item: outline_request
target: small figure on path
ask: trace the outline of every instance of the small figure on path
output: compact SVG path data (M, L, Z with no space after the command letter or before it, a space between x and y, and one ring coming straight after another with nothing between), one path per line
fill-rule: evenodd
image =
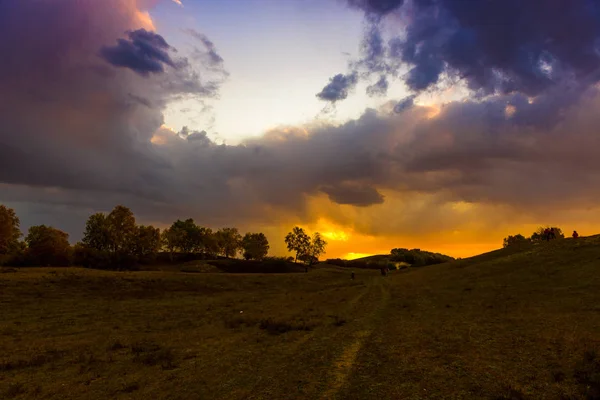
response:
M351 271L351 279L354 280L355 279L355 275L354 271Z
M578 235L577 231L574 230L572 236L575 240L576 239L579 237L579 233Z

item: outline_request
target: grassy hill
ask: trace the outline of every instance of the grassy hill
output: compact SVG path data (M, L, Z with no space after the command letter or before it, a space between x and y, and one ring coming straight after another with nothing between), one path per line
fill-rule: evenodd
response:
M305 274L267 274L189 273L174 271L115 272L74 269L20 269L0 275L0 398L89 399L180 399L199 398L222 399L593 399L600 398L600 246L600 236L543 243L524 249L503 249L467 259L382 276L375 270L357 270L353 281L347 270L320 268Z

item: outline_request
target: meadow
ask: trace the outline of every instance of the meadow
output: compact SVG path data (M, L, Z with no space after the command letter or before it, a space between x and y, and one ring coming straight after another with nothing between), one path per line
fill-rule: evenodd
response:
M385 278L376 271L355 269L356 279L351 281L349 269L320 264L307 273L268 274L201 272L180 268L152 271L118 272L71 268L4 268L0 278L0 399L269 399L595 399L600 398L600 237L567 239L517 250L505 249L444 264L391 272Z

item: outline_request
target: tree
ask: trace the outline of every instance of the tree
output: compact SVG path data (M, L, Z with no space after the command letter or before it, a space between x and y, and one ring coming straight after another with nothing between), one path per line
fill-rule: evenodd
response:
M214 234L211 228L201 228L202 234L202 250L205 257L209 255L213 256L219 254L221 250L218 238L215 232Z
M548 239L545 234L545 229L550 229L550 231L554 233L554 238L558 239L562 239L564 238L564 234L560 228L556 227L539 227L532 235L530 239L531 241L536 242L542 241Z
M164 230L161 235L161 241L163 245L170 253L171 262L173 258L173 253L179 248L180 244L183 240L182 236L184 235L184 232L171 226L171 227Z
M161 240L160 229L149 226L137 226L137 230L134 245L135 253L140 260L149 260L154 258L160 249L161 245Z
M204 246L203 240L207 230L195 224L194 220L190 218L183 221L179 220L175 221L164 233L163 238L164 245L173 253L176 249L183 253L188 253L197 252L203 250Z
M292 231L287 234L285 238L285 242L287 246L288 251L296 253L294 262L298 262L297 261L300 255L307 254L310 248L311 244L311 239L305 232L302 228L295 226Z
M217 242L222 253L228 258L235 255L240 248L242 240L242 237L239 233L238 228L224 228L217 231L216 236Z
M530 240L526 238L522 235L518 234L513 236L511 235L504 239L503 243L503 247L506 248L510 247L513 248L518 248L523 246L529 244Z
M83 245L102 252L108 252L112 250L110 229L108 221L105 214L101 213L97 213L90 216L87 221L83 239L82 240Z
M24 241L28 244L27 255L31 262L38 265L45 265L64 266L69 265L70 261L71 249L68 239L68 234L55 228L44 225L31 227Z
M261 260L267 255L270 246L266 237L263 233L246 233L242 240L241 246L244 252L243 255L246 260Z
M19 249L19 239L22 235L19 227L21 223L14 210L3 205L0 205L0 256L3 256L11 254Z
M106 218L108 226L110 241L110 245L112 253L131 254L133 253L136 231L137 231L135 218L133 212L128 208L121 205L117 205Z
M319 232L316 232L313 236L312 241L311 241L305 258L310 266L315 262L318 262L320 255L325 254L325 248L328 243L324 240Z

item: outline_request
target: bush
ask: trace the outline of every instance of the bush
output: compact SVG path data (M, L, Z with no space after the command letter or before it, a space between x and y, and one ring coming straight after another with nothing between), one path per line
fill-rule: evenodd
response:
M531 239L526 239L523 235L519 234L513 236L509 236L503 240L503 247L506 248L521 248L527 246L531 243Z
M342 259L336 258L338 259L328 259L324 262L327 264L334 265L340 267L347 267L347 261Z
M396 248L391 251L391 255L390 257L391 261L400 262L404 262L414 267L433 265L453 261L454 258L446 255L415 249Z

